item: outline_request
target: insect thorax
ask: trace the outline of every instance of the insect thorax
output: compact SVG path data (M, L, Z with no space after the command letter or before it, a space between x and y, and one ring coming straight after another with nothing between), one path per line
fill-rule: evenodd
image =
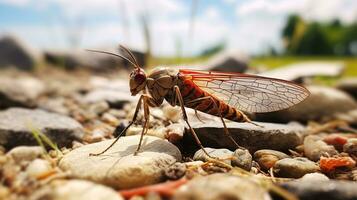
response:
M149 73L147 80L147 87L150 94L155 100L156 102L161 104L164 99L166 99L170 104L170 102L174 87L178 82L178 70L169 68L162 67L158 67Z

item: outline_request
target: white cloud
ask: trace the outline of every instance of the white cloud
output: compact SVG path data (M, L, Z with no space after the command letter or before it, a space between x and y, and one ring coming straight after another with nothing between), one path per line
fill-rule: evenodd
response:
M296 13L301 15L305 18L313 20L327 21L336 18L338 18L345 22L352 22L353 20L357 20L357 3L353 0L291 0L255 0L246 2L241 5L237 6L236 11L237 16L260 15L285 15L291 13Z

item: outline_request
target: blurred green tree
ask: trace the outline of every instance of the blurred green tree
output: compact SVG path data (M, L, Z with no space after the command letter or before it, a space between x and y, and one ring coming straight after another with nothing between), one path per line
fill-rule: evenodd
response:
M296 55L357 55L357 23L349 24L343 24L340 20L336 19L329 23L311 22L307 22L297 15L290 15L287 19L286 23L281 33L285 49L285 54Z
M318 23L314 23L310 24L305 32L301 38L301 39L294 50L294 54L301 55L328 55L333 54L333 49L326 36L322 29Z

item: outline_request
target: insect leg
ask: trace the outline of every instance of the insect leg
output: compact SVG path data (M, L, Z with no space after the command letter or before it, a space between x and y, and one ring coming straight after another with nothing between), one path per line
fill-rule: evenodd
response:
M197 143L205 154L210 158L212 158L207 152L202 145L197 135L194 130L189 123L188 120L187 114L184 105L184 101L181 94L180 90L178 86L174 86L175 93L177 97L183 114L183 118L186 123L188 126Z
M104 153L110 149L119 139L128 129L136 120L138 115L138 113L140 109L142 101L143 101L144 95L141 95L138 101L134 114L132 121L127 125L125 129L121 131L121 132L111 144L105 149L102 152L98 153L91 153L88 155L93 156L98 156ZM114 132L118 132L119 126L117 126Z
M212 102L215 109L217 109L219 116L223 124L224 128L224 132L229 139L234 143L237 148L246 149L244 148L239 145L238 144L234 139L230 133L227 127L223 117L216 102L215 101L211 96L206 96L204 97L203 97L187 102L187 104L193 103L207 99L211 99Z
M193 104L198 102L202 100L208 99L211 97L206 96L204 97L202 97L186 102L185 105ZM201 122L204 123L204 121L199 117L197 109L196 108L194 109L196 118ZM193 107L195 106L190 106Z
M145 119L144 123L140 138L140 140L136 150L134 153L134 155L137 155L141 147L142 143L143 137L146 133L148 129L148 124L150 116L148 101L148 98L150 97L144 96L143 101L144 117L144 121Z

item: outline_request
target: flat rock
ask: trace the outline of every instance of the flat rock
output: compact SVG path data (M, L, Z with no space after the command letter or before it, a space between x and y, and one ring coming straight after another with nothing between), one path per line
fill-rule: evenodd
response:
M357 199L357 184L352 181L343 181L331 180L327 181L325 180L317 181L313 181L295 181L282 184L281 186L296 195L301 200L327 200L325 199L332 200L353 200Z
M335 119L337 114L341 113L345 113L349 111L353 110L357 108L357 104L353 98L345 92L332 88L321 86L309 86L306 88L310 91L311 95L301 103L289 108L285 110L270 113L266 113L256 114L256 120L261 121L280 122L284 122L297 121L306 122L311 120L315 121Z
M164 180L164 170L177 161L181 161L181 153L174 145L164 140L151 136L144 136L143 143L140 152L137 156L133 155L139 142L139 136L127 136L119 139L117 143L105 153L99 156L89 156L90 153L97 153L108 147L114 140L108 140L83 146L75 149L69 153L65 155L58 165L65 171L70 171L75 178L86 179L96 182L108 185L115 188L120 189L130 188L157 183Z
M357 78L349 78L347 79L343 79L338 82L336 86L339 89L348 93L356 99L357 99Z
M37 143L32 134L31 130L32 128L38 130L47 136L55 143L60 147L66 146L70 146L73 140L80 140L84 134L82 125L73 119L69 117L37 109L36 109L11 108L0 112L0 144L7 148L23 145L36 145Z
M35 78L29 77L6 77L2 76L0 79L0 109L11 107L34 107L36 104L36 100L45 90L45 85L39 80Z
M209 67L203 69L206 70L218 71L229 72L245 72L248 68L249 57L245 54L243 52L234 51L230 52L225 52L221 53L209 60L205 66L209 66Z
M244 123L228 122L227 125L229 131L237 143L242 146L253 152L260 149L271 149L285 151L292 149L302 143L300 136L305 130L303 126L295 124L290 124L286 125L284 124L262 123L256 122L259 126L254 125L250 123ZM224 133L223 124L218 121L211 121L208 123L204 123L196 121L190 123L205 147L224 148L228 148L232 150L236 150L236 146L233 143ZM186 130L184 140L184 142L196 145L191 133L187 128Z
M111 188L98 184L89 181L81 180L71 180L67 181L61 180L56 180L58 181L53 181L48 184L44 187L34 192L29 199L32 200L46 199L57 200L124 200L124 198L117 192Z
M8 67L10 66L15 67L19 69L30 70L34 69L36 65L39 61L41 58L41 54L30 47L22 41L15 37L10 35L0 38L0 68L3 67Z
M179 188L174 195L173 200L199 200L203 199L208 200L228 199L251 200L267 200L271 199L269 195L265 189L252 181L246 178L242 178L237 176L225 174L212 174L212 175L201 177L196 178L192 180L185 185Z

